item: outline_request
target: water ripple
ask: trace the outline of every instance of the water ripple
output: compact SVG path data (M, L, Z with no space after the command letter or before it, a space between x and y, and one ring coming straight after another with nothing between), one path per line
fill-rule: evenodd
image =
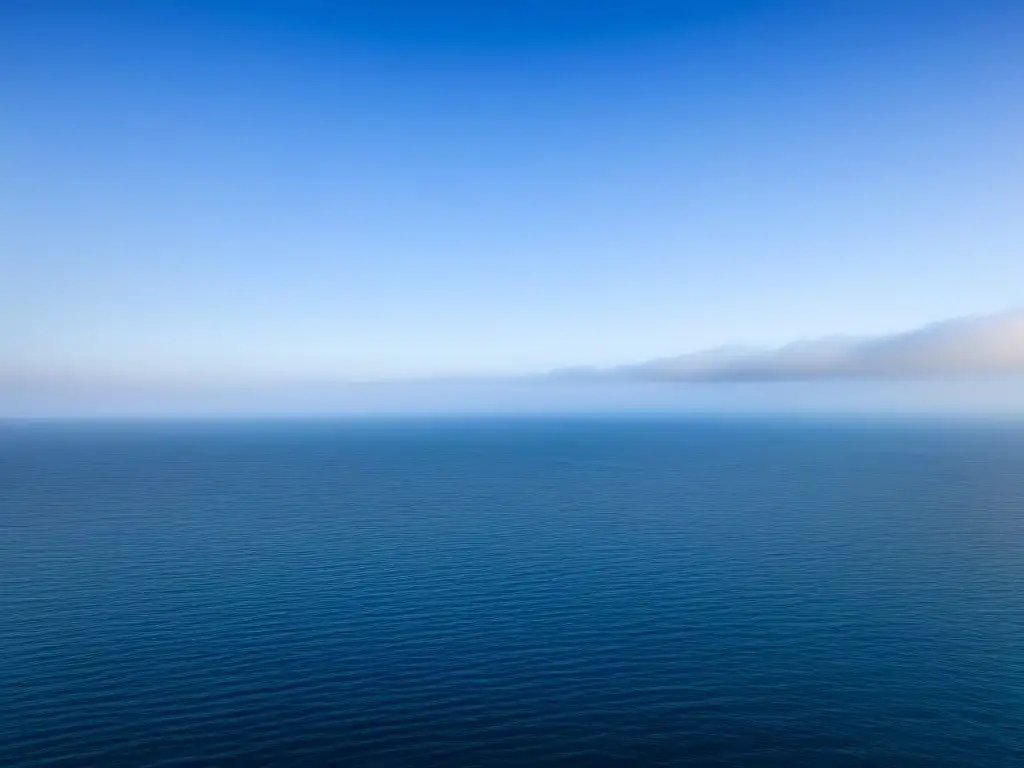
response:
M350 765L355 766L702 766L1018 766L1024 760L1024 430L996 425L592 420L194 425L5 425L0 435L0 766Z

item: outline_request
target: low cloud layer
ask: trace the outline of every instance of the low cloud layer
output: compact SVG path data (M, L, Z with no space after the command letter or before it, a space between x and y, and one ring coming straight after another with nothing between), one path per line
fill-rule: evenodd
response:
M609 410L825 412L1024 412L1024 314L1023 310L945 321L907 332L868 338L832 337L795 343L773 349L724 348L607 369L578 369L537 376L360 382L338 380L315 382L290 381L134 380L0 365L0 416L124 415L339 414L481 412L556 412ZM761 383L757 386L721 386L730 383Z
M724 348L663 359L593 373L636 380L732 382L747 381L807 381L829 379L941 378L1024 374L1024 309L992 315L962 318L936 323L907 332L868 338L831 337L799 342L772 349Z

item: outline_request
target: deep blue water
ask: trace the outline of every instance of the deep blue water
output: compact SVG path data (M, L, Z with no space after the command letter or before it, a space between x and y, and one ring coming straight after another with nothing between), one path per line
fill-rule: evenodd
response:
M578 419L132 424L0 424L0 762L1 766L340 765L363 766L1024 766L1024 428L997 424Z

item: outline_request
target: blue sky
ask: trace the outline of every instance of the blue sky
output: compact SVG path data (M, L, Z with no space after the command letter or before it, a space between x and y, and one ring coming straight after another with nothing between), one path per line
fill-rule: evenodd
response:
M0 12L0 371L9 375L199 383L229 379L259 386L284 382L532 373L572 365L616 366L732 344L776 345L834 334L877 336L913 329L937 320L1008 310L1021 305L1024 229L1024 5L994 0L686 1L663 3L557 0L512 2L129 2L8 0Z

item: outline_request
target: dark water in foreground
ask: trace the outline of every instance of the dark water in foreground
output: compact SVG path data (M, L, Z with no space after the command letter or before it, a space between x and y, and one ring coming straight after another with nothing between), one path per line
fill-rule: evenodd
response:
M845 424L721 421L581 419L141 425L0 424L0 766L298 765L409 766L1024 766L1024 428L974 424Z

